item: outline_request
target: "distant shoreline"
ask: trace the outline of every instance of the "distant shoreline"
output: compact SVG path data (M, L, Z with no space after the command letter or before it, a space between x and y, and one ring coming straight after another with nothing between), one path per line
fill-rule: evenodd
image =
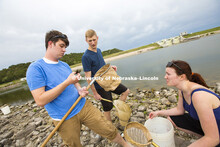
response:
M123 58L130 56L131 56L143 53L149 51L153 49L155 49L155 47L153 46L151 47L144 48L136 51L135 51L127 53L126 53L116 56L104 58L105 62L109 62L115 60ZM77 66L72 68L71 67L72 71L81 70L83 69L82 65Z

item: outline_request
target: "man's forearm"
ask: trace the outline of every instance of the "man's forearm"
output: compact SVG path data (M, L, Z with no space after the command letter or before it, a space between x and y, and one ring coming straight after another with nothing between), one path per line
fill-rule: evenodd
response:
M65 81L52 89L51 89L47 91L45 91L45 88L42 88L44 87L31 91L33 96L34 96L34 98L36 102L39 106L43 106L52 101L60 95L65 89L69 84L66 80Z
M81 88L81 86L78 82L74 84L77 90L79 91Z

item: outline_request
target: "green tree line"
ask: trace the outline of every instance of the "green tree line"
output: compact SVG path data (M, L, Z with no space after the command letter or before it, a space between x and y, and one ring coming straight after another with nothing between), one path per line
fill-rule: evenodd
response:
M26 72L28 67L31 63L32 62L28 62L26 63L21 63L16 65L12 65L5 69L0 70L0 84L7 83L12 81L17 80L26 76ZM83 53L72 53L64 55L62 59L61 60L65 62L71 66L72 65L76 64L81 63L81 61ZM116 48L108 50L102 52L103 57L104 56L123 51Z

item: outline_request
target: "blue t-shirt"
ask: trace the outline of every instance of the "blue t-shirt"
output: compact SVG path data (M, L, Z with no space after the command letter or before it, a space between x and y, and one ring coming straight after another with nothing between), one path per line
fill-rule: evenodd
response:
M183 102L183 106L185 110L189 113L191 117L197 120L199 120L198 114L197 113L194 107L192 100L192 96L194 92L199 91L205 91L209 93L215 95L220 101L220 96L213 92L207 89L201 88L197 89L196 89L192 91L191 96L191 103L189 106L188 104L185 100L184 95L183 97L183 93L182 92ZM213 109L213 113L214 113L217 124L218 125L219 133L220 135L220 106L217 108Z
M45 87L45 91L52 89L60 84L66 80L72 71L68 64L59 60L57 64L50 64L46 63L43 59L40 59L31 64L28 68L26 75L27 81L29 88L31 91L42 87ZM78 92L74 85L75 84L70 84L59 96L52 101L45 105L45 109L46 109L50 117L54 119L62 119L63 117L77 99L79 96ZM73 110L68 116L66 120L72 117L78 113L83 107L85 103L85 98L82 98Z
M94 77L95 73L103 66L106 64L104 60L100 49L98 48L97 47L97 52L93 52L93 51L87 49L83 55L82 58L82 63L84 71L84 72L88 72L91 71L91 77ZM101 89L102 87L97 84L99 83L95 82L94 84L96 89Z

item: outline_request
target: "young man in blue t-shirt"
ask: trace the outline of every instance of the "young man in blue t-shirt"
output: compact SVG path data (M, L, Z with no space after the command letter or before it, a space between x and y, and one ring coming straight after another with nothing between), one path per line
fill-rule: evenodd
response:
M87 78L87 82L90 83L91 82L91 78L94 77L95 73L104 65L105 65L105 62L102 55L101 51L97 46L98 41L98 37L95 31L91 29L85 33L86 41L87 42L89 46L87 50L85 52L82 58L82 63L86 78ZM125 101L128 95L129 91L129 89L125 87L125 86L121 84L113 91L106 92L96 81L91 87L93 93L95 98L98 100L101 100L102 106L103 106L104 114L109 121L111 121L111 117L110 112L113 107L113 104L111 103L100 99L103 98L113 101L112 100L112 96L111 92L121 95L120 98L120 100ZM117 71L117 67L116 66L112 66L112 68L116 71Z
M64 54L69 43L67 36L56 30L52 30L46 34L45 41L46 49L46 53L43 58L36 61L29 66L26 74L27 80L28 85L36 103L40 106L44 106L47 111L49 115L53 120L53 121L56 126L70 108L75 102L80 95L83 97L89 93L84 86L82 89L78 81L80 78L80 74L75 75L75 72L72 71L68 64L59 60ZM88 101L84 98L82 98L69 115L60 127L58 131L62 138L64 142L64 144L70 147L81 147L80 136L80 132L82 124L83 124L102 136L112 141L120 144L124 146L129 146L123 139L117 131L117 129L110 122L106 124L107 120L97 108L93 106L91 102Z

